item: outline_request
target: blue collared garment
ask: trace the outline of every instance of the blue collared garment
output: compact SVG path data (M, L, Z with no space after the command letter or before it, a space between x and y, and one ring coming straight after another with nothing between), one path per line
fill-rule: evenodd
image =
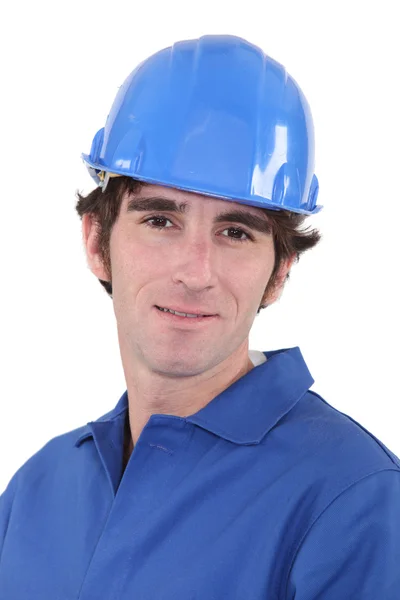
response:
M54 438L17 471L0 500L0 600L400 600L400 460L355 420L335 409L308 388L314 383L298 347L264 353L267 359L229 387L198 412L186 418L153 413L139 437L124 473L122 460L124 432L128 402L126 391L113 411L82 428Z

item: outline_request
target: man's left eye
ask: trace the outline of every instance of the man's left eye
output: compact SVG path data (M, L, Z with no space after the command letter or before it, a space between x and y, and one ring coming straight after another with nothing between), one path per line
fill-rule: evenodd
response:
M250 235L248 234L243 230L239 228L234 227L230 227L226 229L225 229L223 233L223 235L225 235L236 241L246 241L251 239ZM234 238L227 234L224 234L226 231L234 233ZM235 236L238 235L238 237ZM242 236L244 235L245 237Z

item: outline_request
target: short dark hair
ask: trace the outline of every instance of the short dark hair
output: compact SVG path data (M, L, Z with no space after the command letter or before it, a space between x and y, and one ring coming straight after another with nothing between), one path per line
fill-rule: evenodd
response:
M96 188L85 196L77 191L75 196L79 199L76 204L76 210L82 220L83 214L91 214L97 224L98 230L99 251L108 276L110 281L99 280L110 297L112 297L112 283L110 249L110 238L113 227L119 215L123 198L126 194L133 195L147 184L127 176L110 178L104 193L101 187ZM317 245L322 236L317 229L301 229L307 215L292 212L285 210L274 210L262 209L267 215L272 226L275 254L274 268L263 295L271 290L277 283L277 277L280 266L286 260L295 255L295 262L299 261L301 254ZM265 308L265 305L261 305L258 310ZM290 278L288 272L286 279Z

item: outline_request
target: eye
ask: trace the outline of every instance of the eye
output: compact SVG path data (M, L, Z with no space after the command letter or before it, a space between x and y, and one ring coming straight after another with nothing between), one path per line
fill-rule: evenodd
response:
M166 227L163 225L167 222L168 222L172 225L173 225L171 221L167 218L161 215L157 215L147 219L144 221L148 227L155 229L161 229L170 228L170 226Z
M229 237L234 241L238 242L242 242L251 241L252 239L250 235L242 229L234 227L230 227L226 229L221 233L226 237ZM224 233L225 232L230 232L234 234L233 238L231 236ZM246 237L241 237L244 236Z
M156 229L160 230L167 229L174 227L174 225L171 220L166 217L162 215L154 215L156 216L149 217L143 222L152 229ZM235 227L230 227L223 230L222 235L226 237L235 242L244 242L253 240L252 236L242 229ZM230 232L227 234L224 232Z

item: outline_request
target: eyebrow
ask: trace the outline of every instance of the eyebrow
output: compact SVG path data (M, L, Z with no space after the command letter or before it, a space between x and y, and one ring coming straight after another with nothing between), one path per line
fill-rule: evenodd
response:
M215 217L214 222L217 223L226 222L239 223L255 231L268 235L272 234L272 228L270 223L264 215L260 214L260 216L242 209L235 209L222 212ZM128 213L136 211L162 211L175 212L181 214L187 213L189 209L189 205L185 202L177 203L176 201L162 197L151 197L147 198L133 198L128 201L127 208Z

